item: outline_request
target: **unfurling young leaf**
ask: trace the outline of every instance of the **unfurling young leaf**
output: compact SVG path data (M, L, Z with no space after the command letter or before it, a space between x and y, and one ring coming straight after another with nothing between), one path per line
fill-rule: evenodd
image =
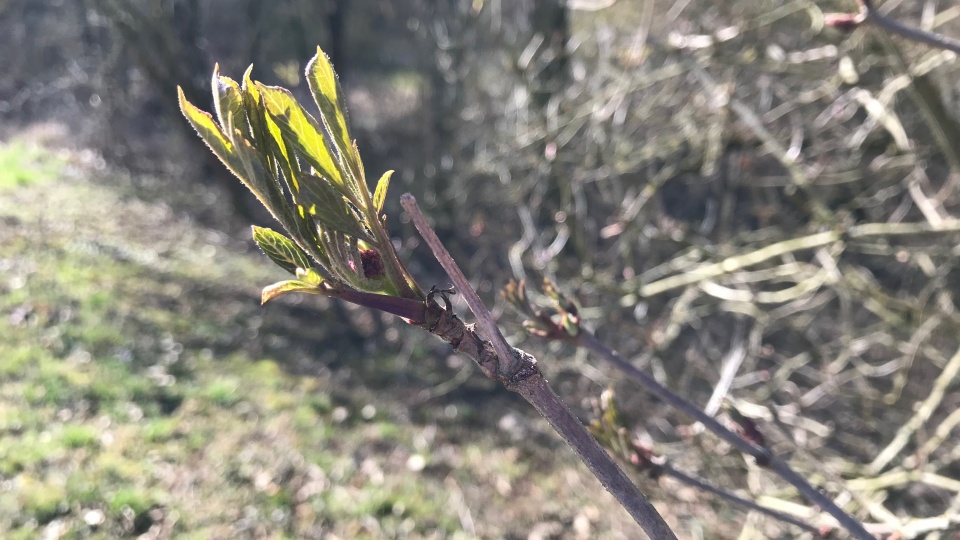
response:
M206 144L227 167L258 199L277 219L283 221L280 217L283 211L279 203L281 197L278 191L272 188L260 155L241 134L235 131L228 136L214 120L212 116L196 107L187 100L181 88L178 87L179 100L181 111Z
M387 170L381 177L377 184L374 196L374 205L378 214L382 212L383 207L391 178L394 172L393 170Z
M265 228L254 227L254 240L275 263L299 278L267 287L264 292L265 300L292 290L342 296L351 288L358 292L423 301L424 294L397 258L381 212L392 172L384 174L374 191L369 190L356 144L350 139L343 97L330 63L320 50L308 69L308 79L321 112L318 118L306 111L286 89L264 85L251 79L252 65L239 82L219 74L218 66L212 76L215 117L190 104L180 91L181 110L209 147L250 190L281 224L287 236Z
M318 47L316 56L306 66L306 79L321 113L321 120L332 138L342 162L346 163L357 177L362 177L361 169L362 165L352 152L352 142L350 138L341 89L335 72L328 58L322 50Z
M323 178L305 173L301 178L300 192L297 198L299 203L304 209L307 215L311 216L325 228L351 236L369 243L375 242L368 232L363 226L357 214L349 207L342 194Z
M287 89L257 84L262 101L271 118L279 127L285 141L292 145L310 165L317 169L318 173L329 180L346 196L356 202L356 186L346 184L341 169L335 161L326 145L326 141L319 125L313 117L303 109Z
M544 293L550 300L549 305L543 305L533 300L527 293L525 282L522 280L518 283L511 280L503 289L501 293L507 302L512 305L522 314L529 318L522 323L524 327L530 334L553 339L572 340L581 332L581 321L576 303L562 294L550 280L544 278L543 289Z
M225 134L232 140L235 130L239 130L242 135L247 136L249 129L246 113L244 107L242 91L239 84L231 78L219 75L219 65L215 64L212 80L212 85L214 92L214 102L217 118Z
M216 123L211 115L201 110L189 102L184 95L182 88L178 87L178 95L180 107L182 113L204 142L227 167L246 184L247 183L241 174L244 169L239 157L236 153L231 138L226 135Z
M323 278L315 269L311 268L304 269L299 267L296 271L297 278L302 281L314 286L320 286L323 282Z
M278 265L292 274L297 274L298 270L308 270L312 266L307 256L293 241L271 229L253 226L253 238L263 252Z
M285 280L266 287L262 290L261 300L263 305L272 299L287 293L298 292L323 295L327 292L321 287L301 280Z

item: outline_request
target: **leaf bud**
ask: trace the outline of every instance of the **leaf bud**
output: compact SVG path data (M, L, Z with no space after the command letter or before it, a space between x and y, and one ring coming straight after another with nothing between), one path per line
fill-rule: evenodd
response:
M377 250L373 249L369 249L360 251L361 261L363 276L368 279L376 279L382 277L385 271L381 256Z

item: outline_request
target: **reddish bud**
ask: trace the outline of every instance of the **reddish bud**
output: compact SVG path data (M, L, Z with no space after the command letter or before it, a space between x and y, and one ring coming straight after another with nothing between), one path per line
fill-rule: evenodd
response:
M368 279L374 279L382 277L384 274L384 268L382 259L378 251L374 249L360 251L362 269L364 277Z

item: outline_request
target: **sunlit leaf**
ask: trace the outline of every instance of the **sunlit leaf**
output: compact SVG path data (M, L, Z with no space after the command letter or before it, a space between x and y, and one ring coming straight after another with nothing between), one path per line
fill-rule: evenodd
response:
M614 428L618 428L623 427L623 422L621 419L618 407L615 400L610 399L606 408L603 413L603 419L605 423Z
M265 114L264 118L268 135L266 143L273 154L287 184L287 188L295 199L299 189L299 177L301 173L300 164L296 157L294 150L289 146L283 132L271 116Z
M271 122L270 117L266 109L258 86L251 78L253 66L251 64L244 74L241 89L244 106L253 138L257 146L262 148L267 167L272 171L276 171L277 165L274 155L266 149L272 148L271 143L275 138L269 126ZM280 184L275 177L274 182L279 189Z
M235 133L231 141L214 121L213 117L187 101L182 90L178 88L181 111L209 148L246 187L251 190L264 206L277 217L283 206L269 185L272 177L263 169L260 155L242 136Z
M271 300L284 294L298 292L313 294L324 294L327 292L320 287L300 280L286 280L265 287L262 291L261 300L263 304Z
M243 171L242 179L245 178L251 189L260 201L271 213L277 219L287 227L290 223L290 213L274 174L268 170L268 166L265 162L267 157L253 146L251 142L242 137L239 131L235 131L234 136L236 153L240 160Z
M568 314L564 314L561 319L561 325L566 333L570 336L574 337L578 335L580 331L579 320L572 317Z
M219 159L254 193L286 231L286 237L269 229L254 228L254 237L260 248L277 264L298 277L264 289L264 301L293 290L327 294L345 284L363 292L420 299L424 296L397 259L380 217L393 171L383 174L373 194L365 183L363 166L356 144L350 139L342 92L327 58L319 53L308 69L312 90L321 112L319 117L311 116L286 89L267 86L251 80L252 65L239 82L221 75L217 65L212 78L215 115L211 116L188 102L180 89L179 96L182 112Z
M260 93L255 82L251 78L253 66L252 63L244 73L242 81L241 90L244 105L250 124L254 139L260 141L267 134L264 119L267 115L263 108Z
M274 172L274 184L279 193L284 188L280 185L286 183L286 188L295 203L299 201L299 179L302 173L301 165L283 132L263 105L262 95L257 86L250 78L249 68L244 78L245 105L248 111L255 111L256 117L253 128L257 135L261 150L269 156ZM307 247L319 263L325 264L327 260L325 253L319 248L315 230L310 219L306 216L296 212L286 204L286 199L281 195L284 201L283 207L287 213L281 221L286 229L296 238L302 241L301 245Z
M312 266L306 254L290 239L268 228L253 226L253 238L263 252L278 265L292 274L296 274L298 269L308 269Z
M211 115L201 110L189 102L184 95L182 88L178 87L178 94L181 111L186 118L204 142L223 163L246 184L247 182L243 175L244 170L241 162L234 149L234 145L217 124ZM248 184L248 188L254 189Z
M285 137L321 175L327 178L346 196L355 197L356 189L346 185L342 174L328 148L320 127L316 120L302 108L289 91L285 89L258 84L262 103Z
M365 175L364 166L361 159L358 146L355 140L350 148L350 151L352 155L354 168L357 179L366 179ZM363 187L366 189L366 186Z
M325 228L373 243L373 239L365 228L361 225L359 216L349 207L342 194L337 190L325 179L314 175L304 173L301 177L301 188L298 201L307 211L309 215L313 217Z
M214 92L214 105L218 120L223 129L224 134L232 137L234 130L238 130L245 135L248 127L241 88L237 82L227 77L219 75L219 65L215 65L212 81L212 85Z
M393 170L389 170L382 175L377 184L374 196L374 205L378 214L382 212L386 196L389 186L391 178L394 172Z
M298 279L311 285L320 286L323 282L323 278L314 268L297 268L296 275Z
M325 53L318 46L317 53L306 66L306 76L308 84L313 94L321 113L321 119L333 139L341 158L350 165L353 171L359 175L359 162L355 160L351 151L352 144L349 133L342 92L333 67Z
M286 169L289 165L286 154L287 150L282 141L279 132L262 104L262 100L256 85L251 78L252 64L244 74L240 91L248 130L253 138L253 144L238 142L238 147L249 146L251 151L241 157L247 166L253 169L254 173L263 174L262 189L268 202L263 202L287 230L304 240L304 245L312 245L313 236L309 228L304 226L289 207L278 174L278 169L282 171L285 179L290 173Z

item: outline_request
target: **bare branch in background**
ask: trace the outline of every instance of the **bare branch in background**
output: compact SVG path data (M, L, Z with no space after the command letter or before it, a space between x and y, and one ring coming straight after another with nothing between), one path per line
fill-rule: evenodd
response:
M865 23L870 23L878 28L911 40L937 48L951 51L960 54L960 40L944 35L907 26L892 18L879 12L873 5L873 0L858 0L859 12L855 14L841 13L826 13L824 23L842 30L849 31L854 29Z
M848 514L833 501L768 449L751 421L743 420L737 423L739 433L735 433L685 398L661 384L653 377L635 367L581 326L579 319L571 319L567 316L572 310L568 307L571 303L558 293L553 285L548 282L547 291L557 305L539 309L527 299L524 284L510 283L503 291L504 297L522 313L535 315L535 319L524 325L533 325L541 336L569 341L592 352L610 364L634 382L692 419L703 424L707 429L746 454L754 457L758 465L769 468L794 487L809 501L834 517L843 528L856 538L863 540L870 540L874 538L860 522ZM565 324L556 323L557 315L564 321L570 321Z

